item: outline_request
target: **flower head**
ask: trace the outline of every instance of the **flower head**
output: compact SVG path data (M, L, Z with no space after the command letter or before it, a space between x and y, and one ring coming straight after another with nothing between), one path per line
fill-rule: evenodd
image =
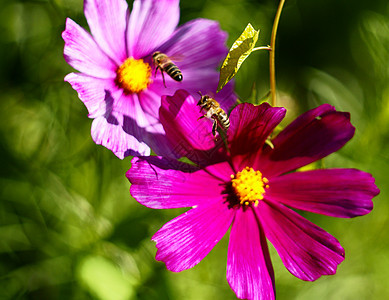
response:
M105 1L85 0L84 11L91 33L90 34L69 18L66 22L66 28L62 35L65 42L64 55L67 62L81 73L70 73L65 78L78 93L79 97L87 107L90 118L94 119L91 132L93 140L111 150L120 158L129 155L148 155L151 148L161 155L169 151L164 145L164 131L158 116L162 95L172 95L179 88L187 89L193 94L199 91L207 93L216 91L218 78L216 68L228 51L225 45L226 35L215 21L203 19L197 19L176 28L179 20L179 0L135 0L130 14L125 0L109 0ZM182 71L183 81L174 80L165 72L164 76L152 59L155 52L162 52L167 58L176 59L173 64ZM224 108L228 109L236 100L231 85L222 91L219 100Z
M204 119L197 121L200 115L194 108L196 100L184 91L179 91L172 97L164 97L160 111L162 123L171 144L176 146L177 152L190 158L195 164L188 164L171 159L158 157L133 159L132 166L126 175L132 184L130 191L133 197L145 206L160 209L187 207L191 209L164 225L152 238L156 242L157 252L156 259L164 262L169 270L176 272L193 267L205 257L231 227L227 264L227 280L238 297L243 299L275 299L274 276L266 239L272 243L287 269L299 279L313 281L323 275L335 274L338 265L344 260L344 249L333 236L299 215L293 208L331 216L348 218L368 214L373 207L372 198L379 193L371 175L356 169L324 169L296 172L292 171L326 156L339 149L352 138L355 129L350 122L348 113L338 112L330 105L322 105L303 114L272 139L273 148L264 142L284 117L286 109L265 105L255 106L247 103L238 105L230 114L230 125L226 140L228 151L224 147L224 143L215 141L211 133L211 122Z

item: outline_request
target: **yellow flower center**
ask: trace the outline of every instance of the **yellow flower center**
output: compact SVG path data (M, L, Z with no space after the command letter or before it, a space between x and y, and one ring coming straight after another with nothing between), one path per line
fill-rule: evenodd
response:
M128 58L117 70L116 84L121 88L128 94L133 93L138 93L142 91L147 88L152 81L150 78L151 76L151 68L149 64L144 62L141 58L137 60L132 58Z
M233 189L241 204L247 206L253 203L255 207L259 204L259 200L263 200L266 188L269 188L268 184L269 182L267 178L263 177L261 171L254 171L254 169L250 167L246 167L246 168L239 172L235 175L231 175L231 181Z

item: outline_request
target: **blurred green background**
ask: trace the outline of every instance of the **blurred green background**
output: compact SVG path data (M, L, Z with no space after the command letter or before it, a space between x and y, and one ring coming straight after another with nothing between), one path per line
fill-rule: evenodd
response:
M62 33L66 16L86 27L82 0L0 0L0 158L1 162L0 187L0 299L102 299L113 300L136 299L236 299L225 278L225 271L228 236L195 268L179 273L168 272L163 264L154 260L156 249L150 237L165 223L183 210L156 211L143 207L129 196L129 184L124 175L130 165L130 159L119 160L108 150L93 143L90 134L91 120L87 118L87 111L75 92L62 78L73 70L64 62ZM338 109L351 112L352 122L357 129L355 136L342 150L324 160L324 166L358 168L373 174L382 193L374 199L375 208L369 215L353 219L338 219L304 213L305 216L338 238L346 251L346 259L339 267L336 276L325 276L313 283L300 281L286 270L272 247L271 252L275 270L278 299L389 299L388 175L389 163L389 7L387 0L364 1L328 0L287 0L280 21L276 52L277 83L280 104L288 108L288 121L303 111L323 103L330 103ZM262 31L257 46L268 44L277 1L255 0L181 0L181 23L199 17L216 19L229 34L228 46L232 44L249 22ZM255 102L267 93L269 87L268 66L268 52L255 52L245 62L236 77L236 90L243 100Z

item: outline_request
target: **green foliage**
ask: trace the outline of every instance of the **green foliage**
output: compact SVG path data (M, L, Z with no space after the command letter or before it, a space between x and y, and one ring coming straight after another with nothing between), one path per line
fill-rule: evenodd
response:
M235 76L244 60L250 55L258 39L259 35L259 31L255 30L249 22L240 37L235 41L231 47L227 56L224 60L220 69L220 76L217 91L218 92Z
M70 16L82 25L87 24L82 14L83 0L38 1L34 0L12 1L0 0L0 166L0 299L75 299L79 300L102 299L194 299L214 300L237 299L225 280L227 235L198 266L178 274L167 271L164 265L154 259L156 248L149 238L165 223L184 210L152 210L139 205L129 194L129 184L124 175L130 166L130 159L119 160L109 150L94 144L90 136L91 120L87 118L87 111L74 90L62 80L66 74L73 71L64 61L61 35L66 17ZM335 276L325 276L313 283L300 281L288 273L274 249L270 248L276 276L277 299L388 299L389 217L388 185L389 151L389 20L386 0L352 2L352 11L348 1L303 0L288 3L282 15L277 38L277 85L280 95L278 104L288 107L287 122L299 113L322 103L330 103L340 110L351 111L351 121L357 129L355 136L341 151L321 161L322 167L344 167L359 168L373 174L382 193L374 200L375 208L369 215L349 220L309 214L304 215L335 236L345 248L346 257ZM261 29L262 44L268 42L275 5L272 1L231 0L195 1L181 0L182 20L198 17L217 19L230 36L238 36L248 20L256 22L255 27ZM268 62L264 55L252 55L235 76L237 92L245 102L255 83L254 103L268 91ZM330 15L342 22L327 22Z
M78 275L80 281L84 283L89 290L99 299L106 300L124 300L133 298L134 294L134 283L138 281L122 273L118 267L110 261L100 256L91 256L83 258L83 259L79 266Z

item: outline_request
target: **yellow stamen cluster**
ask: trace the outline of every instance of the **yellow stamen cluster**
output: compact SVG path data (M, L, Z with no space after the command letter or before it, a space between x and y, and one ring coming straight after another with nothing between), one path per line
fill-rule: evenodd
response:
M231 183L236 195L239 199L241 205L247 206L254 203L254 206L258 206L260 200L263 200L266 188L269 188L268 184L269 182L267 178L263 177L261 171L254 171L254 169L250 167L246 167L246 168L239 172L235 175L231 175Z
M134 93L138 93L142 91L148 87L152 80L150 79L151 75L151 68L149 64L144 62L142 59L138 59L128 58L117 70L116 84L120 87L124 89L127 94Z

